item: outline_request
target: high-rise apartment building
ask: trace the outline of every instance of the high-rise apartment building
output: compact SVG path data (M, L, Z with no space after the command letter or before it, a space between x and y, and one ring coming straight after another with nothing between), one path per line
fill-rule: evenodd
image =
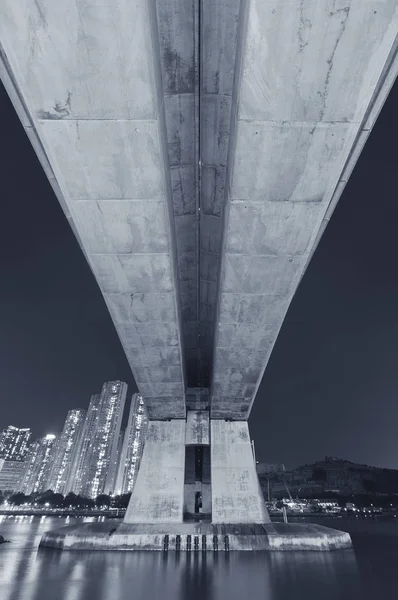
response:
M73 409L68 412L62 433L60 436L51 469L50 476L48 482L48 488L53 490L56 493L60 493L64 494L71 490L66 489L69 479L76 452L79 450L79 443L86 414L86 411L82 409Z
M0 491L9 493L21 491L21 486L26 467L26 462L19 460L10 460L0 459Z
M120 381L113 381L104 383L101 391L97 422L95 433L92 444L88 475L86 480L82 487L82 494L93 498L102 493L112 493L114 488L115 472L113 466L117 460L118 445L127 389L127 384Z
M117 453L114 460L111 463L109 469L108 484L107 493L113 493L115 490L117 476L122 452L124 436L125 433L123 429L119 434L118 440Z
M43 492L49 489L49 483L51 471L57 448L59 436L52 434L48 434L33 444L29 455L26 473L22 486L22 490L25 494L29 494L39 492Z
M20 428L10 425L1 433L0 440L0 458L9 461L24 461L27 453L28 444L31 433L30 428Z
M34 477L36 474L38 466L38 456L40 448L40 441L36 440L29 445L27 454L26 459L26 467L24 475L21 484L20 488L23 493L28 494L32 493L34 482Z
M118 458L121 446L120 433L127 389L127 384L119 381L111 381L103 384L101 394L92 395L83 428L80 441L76 450L76 456L71 470L72 474L65 487L65 493L69 491L93 498L100 494L113 492L117 472Z
M72 466L70 475L66 484L65 493L72 491L77 494L81 494L87 486L93 450L93 443L97 427L101 400L101 394L94 394L91 397L85 420L82 429L80 440L78 442L74 459Z
M133 393L130 409L127 428L125 432L123 445L119 462L119 466L115 489L115 494L121 494L131 492L134 486L140 465L148 424L148 419L143 399L141 395Z

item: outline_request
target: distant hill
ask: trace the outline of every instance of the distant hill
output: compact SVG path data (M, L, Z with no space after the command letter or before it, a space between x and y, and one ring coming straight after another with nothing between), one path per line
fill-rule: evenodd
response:
M289 471L276 473L261 473L261 469L258 469L260 482L265 495L271 487L271 493L276 496L286 495L286 484L293 495L316 495L333 492L345 495L354 494L398 494L398 470L392 469L385 469L362 464L358 464L341 458L326 456L324 459L311 464L305 464Z

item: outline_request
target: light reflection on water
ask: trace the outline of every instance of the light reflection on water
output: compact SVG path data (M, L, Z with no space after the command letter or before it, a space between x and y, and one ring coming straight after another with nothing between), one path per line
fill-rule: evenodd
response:
M341 599L362 600L367 596L354 550L326 553L209 553L113 552L62 552L49 549L37 550L42 533L51 528L64 525L66 518L14 517L0 517L0 532L13 543L0 546L0 600L148 600L200 600L286 600L294 598L309 600L334 600ZM394 540L398 549L398 536ZM391 590L396 590L397 580Z

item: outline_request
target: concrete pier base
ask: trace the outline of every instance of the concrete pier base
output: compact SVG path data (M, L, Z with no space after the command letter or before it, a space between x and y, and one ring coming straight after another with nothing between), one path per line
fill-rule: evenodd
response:
M318 525L302 524L271 524L259 484L246 421L209 420L208 411L188 411L187 420L155 421L150 422L139 474L123 522L88 523L65 527L44 534L40 546L74 550L128 550L179 551L227 551L270 550L274 551L307 550L325 551L351 547L350 534Z
M209 420L209 411L188 411L187 420L150 421L139 473L124 520L124 524L182 524L187 513L203 522L200 512L195 515L195 503L190 500L197 492L200 496L200 510L208 515L213 524L235 523L262 524L270 521L257 476L247 421ZM195 449L201 450L203 454L194 455ZM205 459L207 455L209 464Z
M119 524L112 521L102 523L90 523L68 526L45 533L39 546L68 550L156 551L189 551L193 552L242 551L328 551L353 547L349 533L314 524L222 524L205 523L189 524L175 524L171 527L169 523L152 525L148 524Z

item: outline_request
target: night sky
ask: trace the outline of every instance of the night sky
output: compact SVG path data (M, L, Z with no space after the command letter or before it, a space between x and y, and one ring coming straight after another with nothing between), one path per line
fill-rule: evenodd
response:
M289 310L257 397L250 421L258 459L267 462L282 462L291 467L331 455L379 466L398 468L398 285L397 268L398 246L398 198L396 182L397 163L395 146L398 135L398 87L397 83L388 99ZM32 428L34 436L61 430L68 408L87 407L91 394L98 392L104 381L114 379L126 380L132 392L135 388L130 370L98 287L3 88L0 92L1 133L0 143L1 216L0 221L0 429L10 424Z

